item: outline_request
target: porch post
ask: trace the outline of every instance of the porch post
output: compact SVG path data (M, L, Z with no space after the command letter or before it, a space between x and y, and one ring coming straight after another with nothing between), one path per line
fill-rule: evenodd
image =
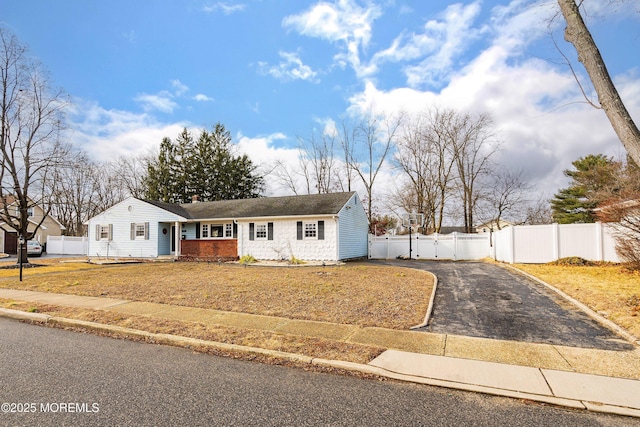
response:
M177 221L175 223L175 237L174 235L175 241L175 254L176 258L181 256L181 223Z

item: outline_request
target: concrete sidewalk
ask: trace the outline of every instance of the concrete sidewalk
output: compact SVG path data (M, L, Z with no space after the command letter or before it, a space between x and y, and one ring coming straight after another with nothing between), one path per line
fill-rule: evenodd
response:
M205 343L210 346L241 351L252 351L320 365L360 371L402 380L543 402L576 408L640 417L640 349L636 348L632 351L612 351L497 340L411 331L403 331L282 318L116 299L0 289L0 298L114 312L153 318L237 327L375 346L388 349L367 365L346 362L325 360L260 349L252 349L220 343ZM48 322L93 329L127 331L122 328L69 319L57 319L43 314L18 312L0 308L0 316L39 322ZM203 345L203 341L131 330L129 335L147 334L157 342L179 344L180 339Z

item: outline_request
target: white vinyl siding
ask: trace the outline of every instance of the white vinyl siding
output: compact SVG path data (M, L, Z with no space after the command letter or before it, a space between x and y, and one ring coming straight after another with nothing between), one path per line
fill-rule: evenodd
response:
M96 226L96 240L101 240L108 241L112 240L113 230L113 225L111 224L99 224L97 225Z
M367 216L357 194L354 194L339 212L338 247L338 259L342 259L341 260L368 256L368 232L369 228Z
M149 222L142 223L130 223L130 240L149 240Z
M89 257L113 257L154 258L159 255L159 247L162 241L163 248L162 252L166 252L166 247L171 238L171 226L177 221L186 221L182 217L166 211L147 202L131 197L108 209L90 220L88 229L90 234L88 252ZM132 240L132 223L135 227ZM110 232L101 226L106 226L110 228ZM166 228L167 234L161 234ZM106 234L110 234L108 238L104 238ZM163 223L162 228L158 223Z

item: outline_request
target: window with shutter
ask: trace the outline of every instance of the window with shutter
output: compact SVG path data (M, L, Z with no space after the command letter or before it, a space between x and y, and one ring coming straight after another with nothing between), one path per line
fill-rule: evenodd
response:
M255 238L258 239L262 240L267 239L267 224L256 224L255 227L256 232L255 234Z
M97 240L111 240L112 238L112 224L107 224L109 225L98 225L96 226L96 230Z
M304 226L304 238L307 239L313 239L317 238L317 225L314 221L313 223L305 223Z

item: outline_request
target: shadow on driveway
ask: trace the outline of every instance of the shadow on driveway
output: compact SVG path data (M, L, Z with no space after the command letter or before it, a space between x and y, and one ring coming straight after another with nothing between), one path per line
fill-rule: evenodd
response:
M418 260L410 261L391 260L381 261L376 260L372 263L400 266L430 271L438 277L438 285L431 320L428 326L419 330L448 334L506 340L612 350L631 350L635 347L622 339L554 292L526 277L500 266L481 262L427 261Z

